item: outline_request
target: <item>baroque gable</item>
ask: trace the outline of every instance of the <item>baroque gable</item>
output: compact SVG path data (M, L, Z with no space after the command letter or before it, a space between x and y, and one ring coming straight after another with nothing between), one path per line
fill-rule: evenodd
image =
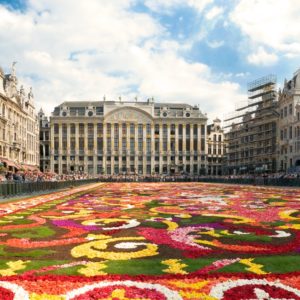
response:
M105 121L106 122L110 123L119 122L120 120L125 122L142 123L152 123L153 121L152 117L146 112L143 112L142 110L135 108L127 107L123 107L125 108L119 108L110 112L104 117Z

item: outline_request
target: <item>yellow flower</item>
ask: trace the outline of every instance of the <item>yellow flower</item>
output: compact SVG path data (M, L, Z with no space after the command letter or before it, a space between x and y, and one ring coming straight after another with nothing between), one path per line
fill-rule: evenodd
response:
M100 270L107 268L105 267L107 267L104 263L98 262L88 262L84 267L78 270L78 272L86 276L106 275L108 274Z
M26 264L30 262L31 261L25 261L19 260L17 261L13 261L7 262L7 264L9 268L1 270L0 271L0 275L3 276L8 276L14 275L18 274L14 271L25 269L26 268Z
M170 259L168 260L163 260L162 263L163 264L168 266L168 268L163 270L164 272L174 274L187 274L187 272L182 269L188 266L187 265L182 263L180 259Z
M142 237L128 237L112 238L108 236L103 235L99 235L97 240L93 241L74 247L71 251L71 255L76 258L85 256L89 258L101 258L111 260L128 260L128 259L144 257L158 255L157 249L158 249L157 245L143 242L136 242L146 240ZM105 251L108 247L108 243L114 243L117 242L122 242L114 245L115 249L127 249L132 250L140 246L145 246L146 248L142 250L125 252L121 252ZM93 238L90 234L87 238ZM129 242L123 242L125 241L131 241Z

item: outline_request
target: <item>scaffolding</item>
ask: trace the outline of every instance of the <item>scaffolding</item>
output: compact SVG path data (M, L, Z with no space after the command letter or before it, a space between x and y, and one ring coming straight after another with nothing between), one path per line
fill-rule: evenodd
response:
M248 84L248 100L239 104L234 112L228 115L223 126L229 130L226 134L227 146L227 157L228 173L230 174L265 172L276 172L276 143L277 131L276 122L278 115L277 109L278 105L276 87L276 76L271 74L253 81Z

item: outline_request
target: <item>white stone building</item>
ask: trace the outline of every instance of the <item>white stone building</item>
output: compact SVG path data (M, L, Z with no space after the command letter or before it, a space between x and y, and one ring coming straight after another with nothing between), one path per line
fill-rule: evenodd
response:
M213 124L208 125L207 128L207 145L208 149L207 156L207 174L210 175L222 175L223 171L224 155L225 147L224 136L224 132L221 126L221 120L217 118L213 121Z
M0 161L7 169L13 171L23 169L33 170L38 168L39 164L39 126L35 110L33 95L31 88L28 94L26 94L22 86L18 90L18 81L16 76L15 63L13 63L10 74L5 74L3 70L0 67Z
M187 104L155 103L152 98L145 102L136 102L109 101L105 101L82 102L65 102L55 108L50 119L51 137L51 170L60 174L76 171L80 171L92 174L121 174L125 173L154 174L173 174L180 173L199 174L204 173L207 166L206 150L206 127L207 117L198 108Z
M41 108L38 114L39 121L40 135L40 169L43 173L44 172L50 171L50 123L49 119L45 114Z
M279 154L278 165L278 170L283 171L288 171L300 166L300 69L294 73L293 77L290 81L285 80L283 89L279 93L279 111L280 115L278 123L279 131L279 135L278 140L279 146L278 150Z

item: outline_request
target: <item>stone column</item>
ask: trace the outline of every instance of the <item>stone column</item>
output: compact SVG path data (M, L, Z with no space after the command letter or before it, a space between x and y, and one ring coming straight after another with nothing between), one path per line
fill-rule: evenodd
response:
M83 123L84 125L84 172L87 173L88 173L88 152L89 154L88 149L88 125L87 123Z
M183 167L184 173L186 170L186 124L183 124L182 127L182 151Z
M58 161L59 167L58 165L59 174L62 174L62 150L63 152L62 147L62 125L63 124L59 123L59 152Z
M135 160L134 164L136 173L138 173L138 155L139 157L138 152L138 125L139 124L135 123Z
M78 171L79 170L78 165L79 167L79 123L75 123L75 171Z
M179 140L178 125L180 125L176 123L175 126L175 172L178 172L179 158Z
M159 174L162 174L163 172L163 124L159 124Z
M98 174L97 170L98 154L98 150L97 133L97 123L94 123L94 148L93 155L94 153L93 161L94 175L97 175Z
M154 134L155 126L153 122L151 125L151 172L152 174L155 170L155 132Z
M147 139L146 124L143 124L143 175L145 175L147 171L147 148L146 146L147 142L146 144Z
M107 175L107 160L106 162L107 154L107 130L106 123L103 122L103 154L102 167L105 175L106 173Z
M119 124L119 147L118 151L119 159L119 173L122 173L123 170L122 169L123 162L122 161L123 151L122 136L123 138L122 133L123 125L121 121Z
M130 172L130 124L128 121L126 124L126 166L127 172Z
M114 159L115 159L114 141L114 123L111 123L111 171L113 175L114 173L114 169L115 163Z
M66 151L66 156L67 162L66 160L67 166L67 170L69 173L70 169L70 165L71 163L70 156L70 150L71 152L70 142L71 136L70 138L71 132L70 123L68 123L66 124L67 128L67 149L65 149Z
M198 172L198 174L200 173L201 165L201 125L199 124L197 124L197 150L198 164L197 168Z
M54 124L50 124L51 128L50 126L50 150L49 148L50 152L50 168L51 172L54 172ZM2 151L4 151L3 148Z
M167 173L170 174L170 167L171 159L170 161L171 149L171 144L170 127L170 123L168 123L167 126Z
M194 135L193 136L194 131L193 130L194 124L190 124L190 174L193 175L194 173L194 168L193 170L194 162L194 145L193 141Z

